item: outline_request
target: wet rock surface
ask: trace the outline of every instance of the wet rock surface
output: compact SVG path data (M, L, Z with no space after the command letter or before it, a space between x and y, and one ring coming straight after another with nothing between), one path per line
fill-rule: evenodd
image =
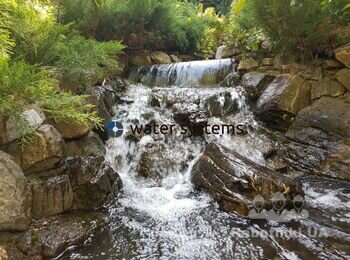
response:
M253 102L257 100L268 85L272 82L274 78L271 76L264 74L266 73L254 72L250 72L243 75L241 83L247 93L248 99Z
M34 222L31 226L30 230L18 238L16 243L19 250L27 257L42 256L45 258L52 258L57 256L60 254L70 246L75 245L82 242L89 237L96 228L103 223L103 219L104 215L101 213L85 213L67 214L44 219Z
M68 175L59 175L61 176L48 177L44 177L31 180L31 184L33 196L32 209L32 213L34 218L40 218L59 214L68 210L72 207L73 203L73 192Z
M66 169L65 173L69 176L71 185L73 190L73 209L95 209L101 207L108 197L112 190L114 184L121 181L117 173L108 165L104 163L104 157L95 157L89 156L87 157L69 157L64 163Z
M269 127L281 130L286 130L292 122L296 114L302 109L310 105L311 103L311 85L298 76L284 74L277 77L264 91L257 102L257 114L261 120L267 123Z
M91 131L88 135L80 139L71 141L70 142L66 142L65 152L65 156L67 157L74 156L104 156L105 152L105 148L103 142L99 136L95 133Z
M173 117L174 119L179 125L188 127L193 135L202 135L204 129L208 122L208 119L206 113L197 106L199 105L193 104L188 104L184 103L186 104L175 104L173 107Z
M244 157L236 152L215 143L209 143L202 156L193 167L192 174L192 180L196 187L202 189L212 195L224 209L235 212L243 216L247 216L249 208L252 207L252 201L257 194L262 195L266 200L264 207L271 207L271 202L269 200L275 192L282 192L290 203L294 195L303 193L299 184L295 181L263 166L259 165Z

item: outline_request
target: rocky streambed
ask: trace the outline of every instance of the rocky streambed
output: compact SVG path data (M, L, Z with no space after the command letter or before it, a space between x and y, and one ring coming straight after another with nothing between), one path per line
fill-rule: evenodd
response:
M4 216L16 215L21 226L4 220L2 226L7 231L21 231L20 235L4 233L2 252L25 258L44 256L60 259L248 259L302 259L306 258L343 259L350 257L350 232L349 131L350 127L349 98L346 62L342 56L342 63L334 60L318 61L311 65L285 64L278 59L270 57L260 61L251 58L237 63L233 60L201 61L138 68L132 71L131 79L136 81L119 92L116 85L98 87L91 90L92 97L106 123L113 117L125 127L122 136L108 139L104 149L100 137L105 138L107 132L87 133L72 138L53 123L41 122L36 131L48 142L57 139L60 152L34 163L24 151L20 158L11 152L11 143L3 146L3 150L12 156L1 153L8 176L15 170L18 190L14 212ZM135 126L155 126L175 126L172 132L161 133L132 132ZM44 129L50 129L59 137L49 138ZM256 210L260 219L252 218L252 210ZM281 212L297 213L280 218ZM102 207L104 214L90 211ZM232 131L239 124L245 131Z

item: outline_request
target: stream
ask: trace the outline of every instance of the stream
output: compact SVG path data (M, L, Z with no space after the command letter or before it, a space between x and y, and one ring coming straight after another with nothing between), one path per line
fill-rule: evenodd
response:
M124 134L120 137L111 139L106 143L107 152L106 159L119 174L123 182L123 191L107 205L108 213L106 224L102 227L82 245L70 248L57 259L277 259L337 259L350 259L350 183L313 176L300 176L306 198L305 208L309 213L309 218L285 223L249 220L230 213L225 213L209 195L195 190L190 180L191 169L208 142L214 140L238 152L257 163L265 165L264 157L256 147L264 145L264 138L257 133L258 124L245 101L243 89L238 86L234 88L223 88L217 84L232 70L232 60L221 61L201 61L155 66L132 71L130 78L140 83L131 85L123 97L121 104L117 105L115 119L124 124ZM211 116L208 122L219 125L236 122L249 126L248 134L244 136L233 136L225 134L207 134L203 136L186 136L177 131L170 134L155 134L145 135L137 142L131 137L128 125L146 125L152 121L161 124L178 126L173 117L173 111L165 103L182 101L202 109L210 109L211 103L207 103L214 95L221 107L222 116ZM153 163L153 169L147 179L139 175L140 163L146 152ZM231 107L226 104L235 104L235 112L230 112ZM159 105L155 106L152 101L157 100Z

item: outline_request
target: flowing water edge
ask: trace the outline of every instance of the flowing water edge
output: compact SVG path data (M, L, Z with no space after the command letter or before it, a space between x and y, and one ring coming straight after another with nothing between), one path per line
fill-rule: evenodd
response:
M196 63L153 68L147 72L143 83L130 86L121 103L116 109L116 119L124 124L147 124L150 120L169 125L176 124L172 116L172 111L163 104L158 107L151 106L153 96L167 96L167 99L179 98L196 103L200 107L205 106L204 101L215 93L223 106L228 92L232 102L238 106L238 112L232 115L221 117L211 117L209 122L217 124L239 122L250 126L248 136L207 135L203 138L182 136L179 132L169 135L153 135L145 136L138 142L131 140L127 130L120 138L111 138L107 144L107 160L119 174L123 182L123 190L113 202L108 205L108 217L105 225L80 246L71 248L57 259L272 259L276 257L283 259L350 259L350 184L345 182L312 176L300 177L306 197L306 207L310 215L307 219L283 223L260 221L254 221L223 212L209 195L196 191L190 181L191 168L202 153L207 142L214 140L240 153L259 164L265 165L264 157L256 148L257 142L263 142L256 132L258 124L246 103L243 93L240 88L223 88L217 85L203 86L203 76L208 70L198 71ZM157 175L146 178L138 176L137 169L143 154L155 144L161 147ZM219 72L225 74L230 63L224 61ZM296 231L289 237L282 237L275 234L286 234L291 230ZM212 84L211 76L216 75L210 67L211 75L206 81Z

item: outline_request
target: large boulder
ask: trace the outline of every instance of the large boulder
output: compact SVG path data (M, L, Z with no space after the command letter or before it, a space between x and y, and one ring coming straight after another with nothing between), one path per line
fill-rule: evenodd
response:
M323 96L337 97L343 95L346 91L346 90L343 85L338 82L339 81L328 79L330 78L325 77L320 81L313 82L311 83L312 87L311 92L311 98L314 100L319 98Z
M151 59L153 63L158 64L169 64L171 63L171 59L170 58L166 53L160 51L156 51L151 53Z
M67 142L66 143L65 155L66 157L75 156L104 156L105 152L105 148L103 142L99 136L99 135L91 131L88 135L80 139Z
M63 212L71 208L73 204L73 192L68 175L62 175L58 176L37 178L32 180L31 181L32 190L33 194L32 211L33 217L38 218L55 215Z
M61 160L64 154L64 150L65 144L63 139L59 132L52 126L46 124L39 127L35 133L30 137L29 142L22 147L16 142L11 143L7 145L1 147L1 149L11 155L14 159L16 163L20 165L26 174L38 172L54 168L57 163Z
M30 222L30 209L31 197L30 188L24 175L21 169L8 154L0 151L0 224L0 231L10 230L11 231L22 231L27 229Z
M337 176L344 179L348 172L346 164L348 154L345 152L348 146L343 144L343 139L349 139L350 135L350 103L344 98L321 97L320 99L315 101L312 105L300 111L295 120L285 135L292 141L287 143L284 155L284 159L289 165L297 170L307 172L324 174L328 176ZM323 169L319 168L323 162ZM340 167L341 164L345 167Z
M350 139L347 139L335 148L330 154L322 163L320 168L317 172L317 173L334 178L350 181Z
M68 139L73 139L82 137L86 135L90 132L90 127L81 124L77 122L75 122L71 120L63 120L57 121L51 120L49 123L54 126L57 130L62 136L63 138Z
M130 56L130 60L129 61L131 66L143 66L152 65L152 63L151 56L148 54L134 54Z
M310 106L300 111L293 123L286 134L287 137L298 142L324 148L332 147L332 143L343 140L342 139L350 137L350 103L346 102L346 99L340 98L322 97Z
M23 169L25 169L26 173L40 171L53 168L55 164L59 162L62 158L64 153L64 147L65 143L58 131L54 127L50 125L42 125L37 131L34 136L30 143L26 145L21 153L21 165Z
M257 113L260 118L267 123L269 127L282 130L286 130L293 120L296 114L302 109L311 104L311 88L310 84L297 75L282 74L275 79L265 90L260 97L257 103Z
M350 45L346 45L346 46L341 47L335 50L336 55L336 59L342 63L349 68L350 68Z
M265 198L264 208L271 208L272 203L271 198L275 193L280 192L284 194L287 200L287 205L291 203L294 196L298 194L302 194L302 190L299 184L291 179L280 174L263 166L259 165L236 152L216 143L210 143L207 146L201 158L197 161L192 170L192 181L195 186L207 192L213 196L225 210L238 213L242 216L247 216L250 208L253 208L253 200L255 196L260 195Z
M95 229L103 224L103 219L104 215L101 213L81 213L77 214L65 214L36 221L31 229L17 239L17 247L30 259L41 259L42 256L45 259L51 259L61 254L69 247L83 242L93 233Z
M343 69L341 70L335 74L335 78L340 82L342 83L345 88L349 91L350 91L350 70L348 69Z
M249 58L241 60L239 64L237 69L239 70L237 71L244 71L253 69L258 67L259 65L257 61L255 59L251 58Z
M68 157L64 163L66 169L65 173L69 176L73 191L73 209L96 209L103 205L106 201L111 192L115 192L115 189L121 189L121 180L118 174L108 165L104 163L104 157L99 157L88 156L86 157Z
M14 118L10 117L6 117L0 116L0 144L6 144L11 142L23 136L24 132L23 134L17 127L17 123ZM29 127L35 130L40 127L43 123L45 119L45 116L43 112L37 109L32 108L32 109L25 110L22 114L23 118L28 124Z
M239 54L240 52L238 48L230 47L229 47L225 45L221 45L223 46L219 46L217 50L215 55L215 59L222 59L232 57L235 55Z
M256 101L267 86L269 84L273 81L274 78L266 74L258 72L250 72L243 75L241 83L244 88L246 91L249 100L254 101Z

